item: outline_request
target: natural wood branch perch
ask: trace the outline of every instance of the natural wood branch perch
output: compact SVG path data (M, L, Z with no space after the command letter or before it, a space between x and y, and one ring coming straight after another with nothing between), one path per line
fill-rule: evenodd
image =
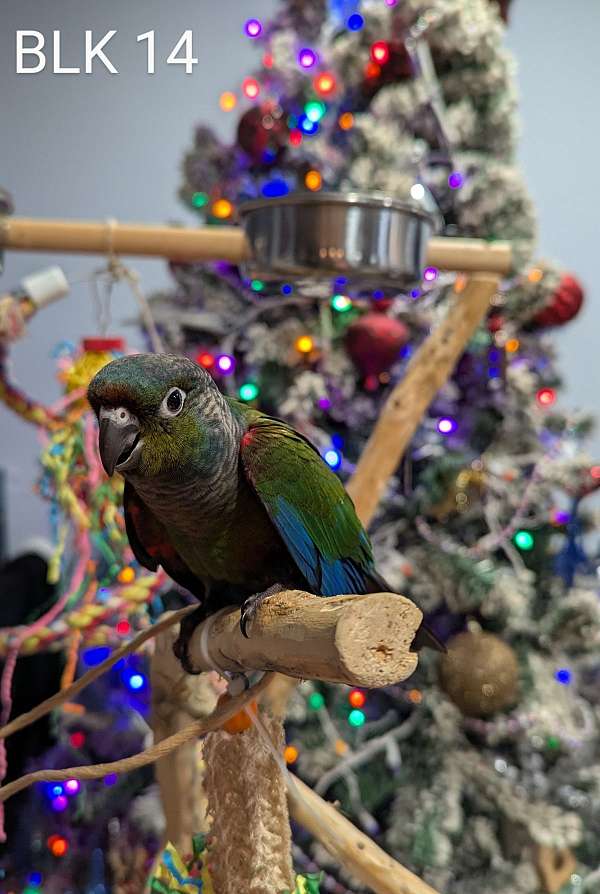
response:
M181 261L227 260L238 264L249 258L250 252L243 229L235 226L219 226L199 228L138 224L127 224L108 221L89 221L7 217L0 221L0 248L27 251L106 254L156 256ZM488 243L484 240L442 237L431 239L428 245L427 263L443 269L462 271L485 271L507 275L511 265L511 253L509 245L503 242Z
M499 285L499 277L489 274L473 274L462 292L454 294L444 320L430 334L413 357L402 380L395 386L386 402L360 458L354 474L347 487L363 525L368 526L374 515L388 483L394 473L428 406L451 374L468 341L486 313L491 298Z
M271 596L260 605L250 626L248 639L243 636L239 628L240 609L232 609L208 620L195 631L190 643L190 652L195 668L199 671L215 668L235 672L246 670L275 670L293 677L323 680L370 688L385 686L405 679L415 670L418 656L409 650L423 615L418 607L404 597L388 593L353 596L316 597L295 589ZM210 661L203 659L200 644L205 623L211 625L207 645Z
M435 890L391 857L336 810L333 805L325 801L294 775L293 784L288 790L288 800L292 817L318 839L337 861L376 894L436 894Z
M176 632L171 626L156 637L150 668L152 703L151 723L155 745L185 728L191 721L210 717L217 704L216 674L187 675L172 652ZM166 821L165 842L170 841L182 853L187 852L194 834L209 831L206 797L203 788L200 755L203 743L193 740L184 744L173 753L157 761L155 771Z

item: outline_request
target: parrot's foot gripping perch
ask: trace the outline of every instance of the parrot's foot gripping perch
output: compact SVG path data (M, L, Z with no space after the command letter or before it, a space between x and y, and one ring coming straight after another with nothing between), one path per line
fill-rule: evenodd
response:
M185 617L181 623L179 635L173 646L173 652L187 674L196 674L202 672L195 669L189 653L190 642L194 633L197 628L215 614L213 607L207 602L200 605L190 614ZM281 584L276 584L263 591L255 594L247 598L241 607L239 625L244 637L249 638L248 628L255 616L260 605L268 598L281 592L285 589Z
M255 616L260 605L271 596L284 591L285 588L280 584L275 584L266 590L255 594L245 600L241 607L240 624L240 629L245 638L249 638L248 628Z

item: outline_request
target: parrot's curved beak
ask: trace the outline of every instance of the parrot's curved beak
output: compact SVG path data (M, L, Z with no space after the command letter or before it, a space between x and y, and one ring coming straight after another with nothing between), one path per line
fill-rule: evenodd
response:
M133 470L138 465L142 444L138 419L124 407L111 408L101 407L99 414L100 431L99 436L99 450L102 463L107 475L111 476L116 471L122 473Z

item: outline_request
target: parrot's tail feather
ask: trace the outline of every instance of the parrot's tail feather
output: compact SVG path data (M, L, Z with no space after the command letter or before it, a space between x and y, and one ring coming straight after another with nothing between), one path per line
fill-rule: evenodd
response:
M410 651L417 652L424 648L429 648L438 652L447 653L447 648L429 628L422 622L416 633Z

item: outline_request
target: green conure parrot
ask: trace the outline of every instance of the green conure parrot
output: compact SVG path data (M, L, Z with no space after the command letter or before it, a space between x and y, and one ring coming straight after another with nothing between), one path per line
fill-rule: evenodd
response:
M387 591L391 589L376 572L370 541L341 482L310 443L290 426L222 394L205 369L186 358L174 355L140 354L115 359L98 372L89 385L88 397L99 421L99 452L106 474L121 473L125 479L124 506L126 528L131 548L140 564L153 571L160 565L178 583L201 600L197 611L184 620L175 652L186 670L192 671L187 649L192 631L199 622L226 605L242 605L240 626L244 635L260 601L281 589L299 589L323 596ZM412 646L441 648L434 636L422 625Z

